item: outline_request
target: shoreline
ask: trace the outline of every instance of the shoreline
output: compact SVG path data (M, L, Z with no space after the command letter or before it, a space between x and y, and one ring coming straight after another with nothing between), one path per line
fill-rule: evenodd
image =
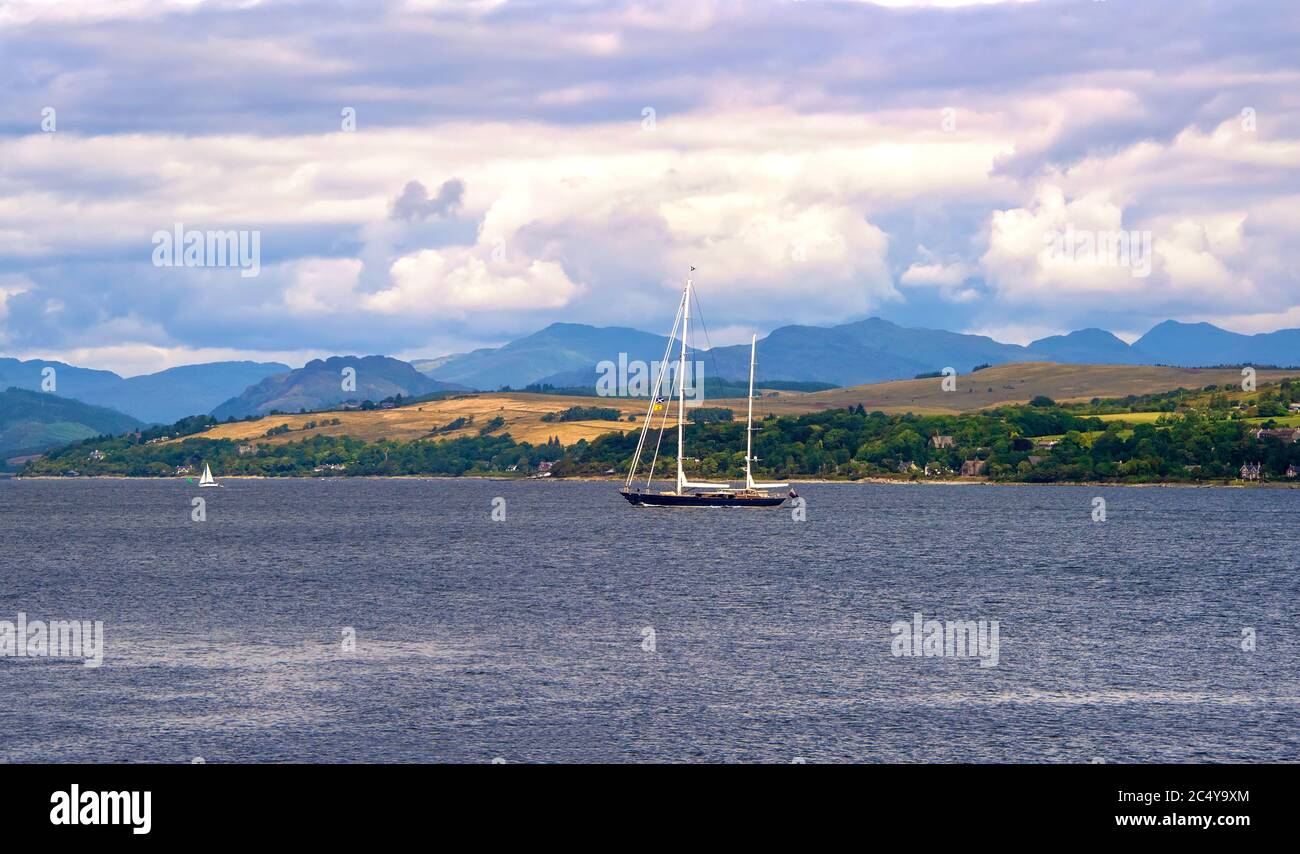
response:
M1225 483L1219 482L1167 482L1137 483L1094 481L1055 481L1051 482L999 481L980 479L907 479L876 477L867 477L859 479L789 479L790 485L848 485L871 484L898 486L981 486L1004 487L1049 487L1053 486L1092 487L1230 489L1300 489L1300 482ZM250 480L283 481L306 480L473 480L503 482L547 482L620 483L624 477L594 475L544 478L485 475L367 475L321 476L291 475L279 477L260 475L227 475L218 480ZM141 482L184 481L175 477L139 477L124 475L81 475L74 477L47 475L21 476L17 474L0 475L0 480L29 481L54 481L107 480Z

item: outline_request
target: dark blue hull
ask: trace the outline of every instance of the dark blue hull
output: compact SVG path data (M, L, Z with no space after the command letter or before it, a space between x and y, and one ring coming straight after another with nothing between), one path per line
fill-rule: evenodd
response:
M625 490L620 492L626 500L637 506L684 507L778 507L786 501L785 496L748 495L728 493L668 494L648 492L637 492Z

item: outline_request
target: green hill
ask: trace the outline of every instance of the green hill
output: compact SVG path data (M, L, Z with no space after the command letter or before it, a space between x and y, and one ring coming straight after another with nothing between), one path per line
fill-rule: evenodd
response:
M13 469L3 462L11 458L39 453L57 446L106 434L118 434L138 429L143 425L136 419L112 409L87 404L52 394L11 387L0 393L0 469Z

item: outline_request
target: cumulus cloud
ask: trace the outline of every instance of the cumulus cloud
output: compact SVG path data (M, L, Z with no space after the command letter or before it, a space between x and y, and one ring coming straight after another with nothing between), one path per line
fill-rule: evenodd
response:
M468 312L565 307L579 290L579 285L571 281L557 262L540 260L513 263L485 258L475 250L457 249L448 250L424 250L397 260L391 267L392 286L367 297L368 308L384 314L407 313L426 315L450 312L462 317Z
M358 309L357 289L362 263L355 259L312 258L293 262L288 274L292 279L283 292L283 303L290 312L301 315L310 315Z
M444 217L453 213L460 208L465 189L464 182L457 179L451 179L440 185L437 195L431 198L423 184L418 181L410 181L390 206L390 218L398 220L415 221Z
M672 295L690 264L716 324L763 331L786 322L831 323L875 313L952 328L1061 331L1080 326L1138 327L1166 318L1240 318L1254 328L1291 322L1300 303L1300 252L1292 236L1300 197L1300 111L1291 94L1300 82L1300 21L1284 3L1082 3L919 0L842 3L736 4L725 0L532 4L385 0L321 15L307 3L109 1L5 4L0 76L11 84L0 114L0 275L21 276L22 288L0 284L0 327L8 349L59 351L120 346L186 351L440 351L501 342L556 319L661 328L671 321ZM219 270L158 270L149 265L150 234L182 221L188 227L262 231L262 275L246 282ZM1050 236L1070 228L1093 232L1150 232L1149 276L1102 264L1057 263ZM59 109L58 132L39 131L42 105ZM355 133L339 126L342 108L356 109ZM868 38L892 49L863 53Z
M958 304L972 302L981 296L979 290L969 284L973 271L970 265L958 259L945 263L922 244L917 250L918 258L899 276L899 284L906 289L931 289L947 302Z

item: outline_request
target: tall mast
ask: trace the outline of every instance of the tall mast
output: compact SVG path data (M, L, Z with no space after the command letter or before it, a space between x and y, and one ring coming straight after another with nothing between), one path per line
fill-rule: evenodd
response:
M653 390L651 394L634 457L630 465L624 488L631 489L641 455L644 450L656 407L661 401L660 394L665 376L671 373L667 370L668 360L680 326L682 314L682 300L679 304L672 329L665 344L665 350L655 377ZM647 488L649 488L659 449L659 442L656 442L654 455L647 480ZM660 427L659 440L660 442L669 411L666 407ZM671 386L665 394L671 394Z
M684 449L685 364L689 329L690 305L692 280L688 273L684 297L682 337L677 378L679 394L677 461L677 491L680 493L684 491L686 480L683 467Z
M748 404L746 431L746 454L745 461L746 489L754 489L754 484L751 467L752 455L752 416L754 389L755 357L756 345L756 333L751 338L751 357L749 375Z

